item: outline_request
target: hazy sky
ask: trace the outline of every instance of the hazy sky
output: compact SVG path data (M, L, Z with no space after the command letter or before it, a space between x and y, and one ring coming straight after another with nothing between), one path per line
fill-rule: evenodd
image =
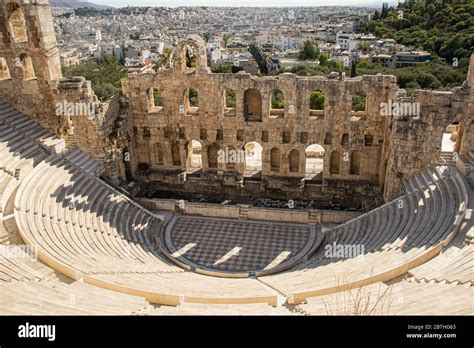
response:
M114 7L135 6L163 6L167 7L188 6L237 6L260 7L277 7L300 6L333 6L337 5L344 6L369 5L380 5L381 8L383 2L388 2L391 4L398 4L399 0L256 0L174 0L93 0L89 1L98 4L109 5Z

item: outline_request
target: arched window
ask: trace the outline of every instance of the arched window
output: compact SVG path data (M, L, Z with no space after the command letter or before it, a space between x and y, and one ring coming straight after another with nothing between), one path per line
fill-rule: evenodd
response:
M324 155L325 151L323 146L319 144L310 144L305 150L306 163L305 168L305 176L306 180L315 180L320 181L322 180L322 176L324 165Z
M202 145L199 141L195 140L193 140L189 143L188 158L188 164L187 169L189 173L197 172L198 171L202 169Z
M331 133L327 133L325 134L324 143L326 145L331 145L332 143L332 135Z
M349 145L349 135L348 133L344 133L341 140L341 145L345 146Z
M249 142L244 145L244 149L245 153L244 155L245 161L245 170L244 175L248 177L255 176L261 174L262 168L262 157L263 147L257 142Z
M20 57L21 68L23 73L23 80L28 80L35 79L36 77L31 57L30 57L26 54L22 54Z
M314 90L310 95L310 99L309 116L312 117L320 117L324 115L325 101L325 93L319 90Z
M330 173L333 174L339 174L340 172L340 152L336 150L332 152L330 160Z
M262 101L261 96L259 91L255 89L247 89L244 94L244 113L246 121L261 122L262 120Z
M192 107L197 107L199 106L198 95L197 91L195 89L191 88L190 87L188 96L189 100L189 106Z
M290 172L298 172L299 170L299 151L295 149L291 151L289 156Z
M198 114L199 106L198 94L196 90L192 88L188 88L184 91L183 98L183 104L184 110L180 110L180 112L184 112L187 115L196 115Z
M285 102L284 92L279 89L276 89L272 91L271 96L270 114L271 116L282 117L284 116Z
M153 149L153 153L154 163L157 165L163 165L163 154L162 145L158 143L155 143Z
M280 171L281 161L281 151L277 148L272 148L271 150L270 157L270 161L271 171L277 172Z
M226 89L224 92L224 112L225 116L235 116L236 114L236 95L234 90L230 89Z
M364 146L372 146L373 144L374 136L369 134L368 134L364 136Z
M218 166L218 146L215 144L213 144L209 146L207 151L208 159L208 167L211 168L217 168Z
M225 92L225 107L228 108L235 108L236 106L236 95L234 90L230 89L226 89Z
M5 58L1 57L0 58L0 80L4 80L9 79L11 78L8 66L6 61Z
M352 96L352 111L355 112L365 112L366 110L366 94L363 92L359 92L361 91L357 92Z
M159 88L150 88L148 91L148 107L149 111L158 111L162 109L163 105L163 103L161 91Z
M351 155L350 164L350 174L355 175L360 175L361 171L361 158L360 151L356 150L354 150Z
M196 68L196 53L194 47L188 46L187 47L186 45L184 55L185 53L186 67L188 69L192 69Z
M18 4L14 3L9 3L8 6L9 22L9 26L10 32L14 42L17 43L27 42L28 38L26 28L25 19L22 10Z
M179 144L175 142L176 143L173 143L171 148L172 152L172 161L174 166L180 166L181 164L180 152L180 148Z

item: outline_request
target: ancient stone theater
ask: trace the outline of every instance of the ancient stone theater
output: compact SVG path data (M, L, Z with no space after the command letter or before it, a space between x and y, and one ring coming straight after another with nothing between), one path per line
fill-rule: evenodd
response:
M243 73L212 73L207 63L205 42L195 34L176 44L168 65L155 72L130 74L122 82L122 93L100 102L85 77L63 77L48 0L0 0L0 314L130 314L159 315L242 314L246 315L417 314L472 314L474 233L473 222L474 148L474 55L464 84L449 91L418 90L409 97L392 75L367 75L350 78L341 73L310 77L287 74L261 77ZM310 97L317 91L323 102L315 106ZM443 148L446 138L452 149ZM366 311L359 313L361 300ZM278 95L278 107L271 101Z

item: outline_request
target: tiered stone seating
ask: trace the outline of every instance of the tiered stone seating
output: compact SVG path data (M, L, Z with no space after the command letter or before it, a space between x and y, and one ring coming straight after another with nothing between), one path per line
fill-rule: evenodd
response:
M226 303L248 303L261 302L276 305L277 298L276 293L270 290L255 279L223 279L207 277L184 271L180 268L171 264L161 252L156 237L162 226L162 222L153 215L83 170L78 162L83 160L82 156L71 154L64 156L53 156L37 166L28 176L18 190L15 200L15 214L22 236L28 244L37 246L41 260L58 271L74 279L82 279L87 283L131 294L140 295L155 303L177 305L181 302Z
M386 281L402 275L411 269L427 261L438 254L443 246L450 242L459 229L466 210L467 196L463 182L458 173L453 170L442 172L436 168L419 174L407 183L409 190L408 194L344 224L331 231L326 231L322 246L311 259L297 267L286 272L261 278L263 282L285 294L289 299L289 303L300 303L309 297L319 296L381 281ZM350 255L339 258L326 255L327 247L334 244L339 245L364 246L364 253L355 257Z
M258 303L252 304L241 304L219 305L185 303L176 307L166 306L160 306L158 313L162 315L234 315L296 315L300 313L295 313L284 307L272 307L265 304Z
M0 300L0 310L10 313L95 313L95 301L107 295L102 291L115 290L117 296L131 296L130 307L124 306L125 312L146 314L156 309L147 307L143 300L136 301L135 296L139 296L151 302L179 307L172 310L162 306L157 309L170 314L189 313L196 311L222 314L240 311L245 312L266 312L268 305L276 306L280 294L287 295L289 304L298 304L309 298L326 295L358 287L391 280L412 270L416 281L417 267L436 256L452 239L458 230L466 210L467 195L464 185L457 172L443 168L434 168L419 174L406 183L407 195L324 233L322 244L307 261L283 273L252 279L237 279L209 277L186 271L171 263L164 255L160 237L163 226L162 220L95 177L101 171L94 161L79 151L68 152L61 155L50 155L41 147L41 139L51 135L35 123L0 102L0 182L8 197L14 193L13 187L20 184L15 196L14 216L23 240L36 251L40 260L2 257L0 261ZM53 298L46 295L54 289L61 289L59 298L63 298L73 284L86 294L95 291L102 294L91 298L90 306L59 300L58 312L52 309ZM448 281L446 274L452 271L457 272L457 285L465 277L464 261L473 254L468 253L454 264L440 262L442 274L434 277L435 281ZM326 253L332 245L364 246L363 255L355 256L332 257ZM45 301L36 311L32 309L34 301L27 301L23 307L20 302L22 294L29 299L37 285L39 293L45 293ZM404 281L396 286L397 291L416 294L416 286L432 284ZM111 303L121 299L111 299L110 308L97 306L97 313L119 314ZM441 287L428 290L443 297L451 284L433 284ZM77 281L66 285L63 279L54 278L53 270ZM22 161L29 164L21 169L20 177L16 170ZM467 289L466 283L451 290ZM460 304L455 311L465 313ZM301 309L309 313L313 311L310 307ZM13 297L15 293L20 294L17 302ZM269 309L274 314L281 309ZM8 294L7 300L3 300L3 293ZM15 186L5 182L14 180Z
M424 264L409 271L409 275L413 276L417 281L430 282L444 282L461 284L474 285L474 245L469 245L462 248L450 247L446 252Z
M50 268L36 261L32 254L28 252L24 245L14 245L0 244L0 283L4 282L21 281L27 280L34 281L38 281L46 278L52 275L54 271Z
M77 281L73 282L53 276L52 278L36 282L32 281L23 281L4 283L0 283L0 314L27 315L110 315L155 314L159 311L153 308L144 298L111 291L85 284Z
M36 164L47 158L47 153L41 148L40 143L44 139L53 137L52 133L42 127L37 123L6 104L0 102L0 169L12 176L18 177L23 172L30 170Z
M402 281L389 286L380 282L364 287L307 299L306 303L298 305L297 309L304 313L314 315L415 315L437 315L441 313L445 315L474 315L474 305L472 301L474 294L474 288L452 284L433 284Z

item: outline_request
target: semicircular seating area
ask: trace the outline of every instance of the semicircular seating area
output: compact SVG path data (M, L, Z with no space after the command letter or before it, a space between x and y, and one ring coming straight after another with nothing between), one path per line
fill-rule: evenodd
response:
M153 302L164 304L177 305L181 302L226 303L249 303L260 302L276 305L277 298L276 293L270 290L255 279L222 279L201 276L191 272L187 272L171 263L161 252L155 238L162 228L162 221L75 164L84 161L82 152L72 152L65 156L53 156L37 166L28 176L18 191L15 200L15 215L21 233L27 244L37 246L40 259L58 271L74 279L82 279L88 283L123 292L142 296Z
M363 287L307 299L304 304L297 305L297 310L304 314L315 315L437 315L441 313L445 315L468 315L474 312L472 299L474 295L474 287L459 286L455 284L433 283L418 283L405 280L391 285L379 282Z
M0 303L0 312L15 313L54 313L51 306L57 289L61 307L57 314L69 311L118 314L122 313L161 314L175 314L174 310L164 307L148 307L146 300L156 304L176 306L176 314L197 312L226 313L257 311L264 314L269 312L282 314L286 311L270 311L268 305L277 306L285 300L303 313L321 313L319 300L358 288L371 292L376 286L387 287L386 283L410 272L416 279L423 270L421 265L434 258L449 244L458 231L465 214L468 197L463 180L457 171L448 167L435 167L420 173L406 182L406 194L398 199L325 232L319 246L311 256L297 266L281 273L253 278L239 279L211 277L184 270L168 259L160 239L164 226L163 219L134 202L95 176L99 165L81 151L69 151L59 155L51 155L40 146L37 134L20 146L16 146L7 133L0 133L0 148L8 157L31 161L31 165L17 178L0 168L2 172L18 182L18 191L8 190L8 196L14 196L14 220L25 243L33 249L40 260L2 259L0 274L5 275L0 281L0 296L14 293L16 284L25 283L24 296L31 299L28 305L20 307L21 298L15 302L15 296L9 295L8 300ZM118 313L113 309L111 296L110 308L98 306L96 312L90 307L67 302L67 294L72 284L84 293L91 292L92 304L107 292L117 294L116 301L120 303L128 297L130 306L123 312ZM465 249L454 266L441 260L439 270L445 270L433 278L442 280L455 268L464 275L466 262L472 259L472 253ZM424 285L417 282L404 281L390 288L398 295L407 294L406 299L416 302L417 286ZM0 122L30 125L0 103ZM34 312L32 295L36 286L52 302ZM451 284L436 284L449 286L426 291L437 296L445 296ZM455 288L461 295L457 311L465 314L465 293ZM12 132L20 134L15 141L20 141L24 128L19 126ZM73 280L67 285L64 276ZM15 306L7 307L10 300ZM344 246L340 255L339 246ZM402 312L402 307L393 307Z
M310 297L325 295L396 278L427 261L439 254L442 248L450 242L460 228L466 209L468 198L464 183L457 170L442 168L433 168L423 172L409 180L407 194L397 199L356 218L325 233L325 239L316 253L306 262L287 272L263 277L263 282L280 291L288 297L291 304L298 304ZM343 247L342 256L337 253L339 245ZM357 251L356 255L347 255L347 251Z

